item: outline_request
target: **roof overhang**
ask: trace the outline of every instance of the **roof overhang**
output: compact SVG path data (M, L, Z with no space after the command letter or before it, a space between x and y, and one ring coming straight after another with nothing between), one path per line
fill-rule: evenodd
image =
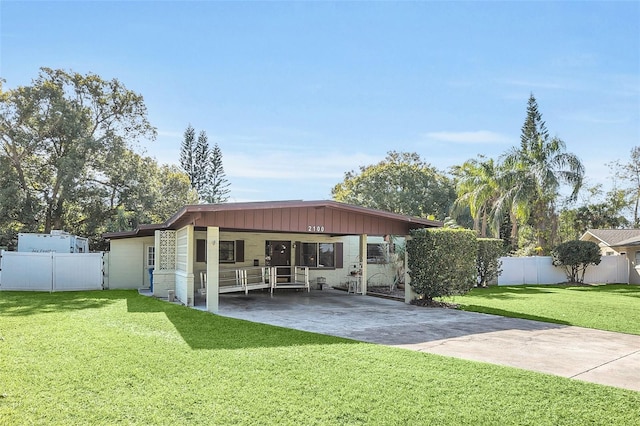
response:
M186 205L163 224L143 225L132 231L104 233L104 238L115 239L149 236L154 234L156 230L172 230L179 229L187 225L202 226L215 226L227 231L285 232L338 235L407 235L412 229L440 227L444 224L439 221L409 216L332 201L285 201Z

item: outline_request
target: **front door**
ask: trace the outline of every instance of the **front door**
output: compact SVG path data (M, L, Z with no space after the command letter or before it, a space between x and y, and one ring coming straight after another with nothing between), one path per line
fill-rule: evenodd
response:
M283 282L290 282L291 268L290 269L291 261L291 241L266 241L265 252L266 266L280 267L277 269L278 281ZM288 266L288 268L283 268L280 266Z
M144 247L143 277L144 288L152 288L151 275L149 271L150 269L152 270L155 266L155 249L154 245L149 244L145 244Z

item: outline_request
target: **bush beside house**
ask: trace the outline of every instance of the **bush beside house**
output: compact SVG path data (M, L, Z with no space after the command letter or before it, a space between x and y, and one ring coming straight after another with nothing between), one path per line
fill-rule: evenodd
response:
M477 282L476 255L478 248L478 244L475 231L460 229L438 228L440 229L419 229L411 232L411 239L407 240L408 263L411 286L420 297L428 301L432 301L434 297L448 296L467 293Z
M478 238L478 250L476 260L476 266L478 277L478 285L485 288L489 282L495 279L500 275L502 263L499 258L504 254L504 243L502 239L482 238Z

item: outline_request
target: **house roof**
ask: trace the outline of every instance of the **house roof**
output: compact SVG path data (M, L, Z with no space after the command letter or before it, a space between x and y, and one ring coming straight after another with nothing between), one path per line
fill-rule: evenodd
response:
M356 206L329 200L317 201L281 201L187 205L162 224L140 225L135 231L115 232L103 234L106 239L115 239L154 235L155 230L179 229L186 225L202 226L217 226L224 230L241 231L284 232L339 235L356 235L360 234L377 235L407 235L411 229L430 227L442 227L442 222Z
M616 246L629 245L629 242L640 241L640 229L588 229L583 236L579 239L584 240L586 236L591 236L608 246Z

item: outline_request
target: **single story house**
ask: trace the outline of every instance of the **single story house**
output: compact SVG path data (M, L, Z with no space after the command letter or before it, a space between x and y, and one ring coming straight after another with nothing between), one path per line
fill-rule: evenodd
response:
M413 229L443 226L441 222L355 206L333 201L278 201L260 202L187 205L163 224L143 225L132 231L106 233L104 237L110 241L109 266L109 288L151 288L153 295L166 298L170 293L185 305L193 306L197 299L205 301L208 312L218 312L219 293L267 288L277 292L277 288L295 288L310 289L310 282L333 284L343 283L355 292L366 294L368 283L389 283L397 271L390 271L388 253L393 249L390 236L406 238ZM409 285L405 289L405 301L411 300ZM406 257L398 262L406 266Z
M640 229L588 229L580 238L580 240L587 241L593 241L599 245L602 256L624 256L627 258L629 267L629 284L640 284Z

